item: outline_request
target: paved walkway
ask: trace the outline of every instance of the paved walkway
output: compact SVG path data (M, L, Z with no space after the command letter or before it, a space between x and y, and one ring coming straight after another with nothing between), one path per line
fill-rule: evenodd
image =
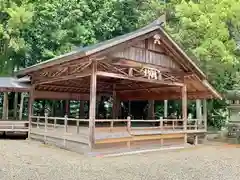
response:
M75 153L44 145L36 142L32 142L21 140L0 140L0 180L53 180L57 179L80 180L119 180L142 180L199 180L211 180L209 179L218 180L240 180L240 148L233 146L224 146L220 144L214 146L210 145L198 147L193 149L188 149L171 152L155 152L143 154L115 157L104 158L98 157L85 157Z

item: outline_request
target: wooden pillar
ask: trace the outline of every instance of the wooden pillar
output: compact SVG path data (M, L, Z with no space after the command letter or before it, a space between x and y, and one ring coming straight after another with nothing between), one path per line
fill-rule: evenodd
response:
M203 101L203 115L204 125L204 129L207 130L207 101L205 98Z
M24 97L24 93L22 91L21 96L20 102L19 115L19 120L22 120L23 110Z
M167 118L168 116L168 100L164 100L164 118Z
M14 119L17 119L17 115L18 105L18 92L15 92L14 95Z
M84 106L85 104L83 100L81 100L80 103L80 110L79 108L80 114L79 112L80 119L84 119L85 117Z
M187 129L187 89L185 84L182 88L182 114L183 124L185 136L184 137L184 142L186 145L187 141L187 131L186 133Z
M198 135L195 135L194 138L194 145L198 145Z
M32 85L29 95L28 108L28 115L29 125L28 138L30 139L31 129L32 123L31 125L32 120L31 116L33 115L33 109L34 97L35 85Z
M148 119L154 119L155 117L155 115L154 112L155 114L154 109L154 102L155 104L154 100L149 100L148 103Z
M2 118L3 120L7 120L8 118L8 92L4 92L3 107Z
M202 108L201 101L202 100L198 99L196 101L196 119L197 119L195 123L195 130L198 130L199 125L202 121ZM194 137L194 144L197 145L198 145L198 137L197 133Z
M113 104L112 109L112 118L115 119L117 118L117 98L116 93L115 86L114 84L113 91L113 95L112 96L113 100L112 104L113 102L112 106Z
M90 81L90 99L89 116L89 145L91 149L93 148L95 141L95 137L94 133L95 129L95 125L96 109L96 94L97 82L97 78L96 74L97 68L96 62L93 62L92 65L92 69Z

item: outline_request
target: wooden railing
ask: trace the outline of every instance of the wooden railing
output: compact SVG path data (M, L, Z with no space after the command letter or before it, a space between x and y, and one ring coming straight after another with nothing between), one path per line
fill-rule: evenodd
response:
M182 119L166 119L146 120L141 120L143 119L138 120L130 119L130 117L126 118L128 119L99 119L95 120L96 123L101 122L108 122L110 123L109 127L111 131L114 127L114 124L120 122L125 122L128 131L133 130L145 130L149 129L149 130L153 129L168 130L184 130L184 120ZM205 128L204 121L200 119L188 119L187 121L186 128L187 132L189 130L205 130ZM131 125L134 123L146 123L149 125L149 123L156 123L153 125L149 126L139 126L135 127Z
M195 131L200 130L206 130L205 121L202 119L188 119L187 122L187 130L197 130Z
M125 119L97 119L95 120L95 124L102 123L109 123L108 127L112 130L116 127L115 124L122 122L123 122L128 131L135 130L151 130L158 129L164 131L170 131L168 130L177 131L192 131L205 130L205 128L204 121L200 119L188 119L187 121L186 128L184 127L185 123L183 119L163 119L149 120L145 120L139 119L139 120L129 118ZM76 131L73 133L79 133L79 129L80 125L81 122L85 122L88 123L90 119L82 119L68 118L67 116L63 117L49 117L47 115L43 116L32 116L31 119L32 117L31 127L38 127L36 128L44 127L45 132L47 132L50 127L51 131L52 129L60 127L63 128L65 133L69 132L68 131L68 127L70 126L75 128L76 126ZM70 121L75 122L73 123L69 123ZM141 123L141 126L138 125ZM147 124L147 126L145 125L143 124ZM98 128L97 125L96 128ZM136 125L138 126L133 126Z
M165 119L149 120L138 119L140 120L133 119L130 119L129 117L126 119L98 119L94 121L97 122L108 122L110 123L109 127L111 131L114 127L114 124L118 122L124 122L126 123L126 127L128 131L135 130L149 130L153 129L168 130L178 130L176 129L182 130L184 129L183 122L183 120L181 119ZM141 126L133 126L133 123L137 124L141 123ZM143 124L148 124L148 126L147 126ZM154 123L154 125L150 124L153 123Z
M14 120L16 121L0 121L0 131L11 132L28 132L28 125L29 121L18 121Z
M37 138L39 138L45 142L47 142L48 138L52 138L60 140L60 141L65 148L66 146L67 141L78 142L85 144L88 144L88 124L89 120L87 119L82 119L68 118L67 116L63 117L48 117L46 113L45 116L31 116L30 128L30 137ZM82 128L82 126L80 130L80 126L84 125L79 123L84 123L82 122L87 122L87 126L86 128Z
M68 118L67 116L63 117L49 117L46 115L44 116L31 116L32 121L31 123L31 127L35 126L36 128L44 127L45 132L46 132L51 129L51 130L54 129L59 128L63 128L65 133L68 133L68 128L69 126L74 127L76 126L76 133L78 134L79 132L80 122L89 122L89 120L87 119L82 119ZM70 121L76 123L69 124Z

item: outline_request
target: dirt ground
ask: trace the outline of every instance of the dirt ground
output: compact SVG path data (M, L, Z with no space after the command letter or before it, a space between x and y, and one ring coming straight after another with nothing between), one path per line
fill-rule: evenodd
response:
M41 144L37 142L24 140L0 140L0 180L29 180L33 179L46 180L66 179L71 180L105 180L122 179L130 180L132 179L137 180L141 179L146 180L191 180L204 179L208 180L212 179L217 180L240 180L240 149L235 146L229 146L221 144L207 145L203 145L193 148L168 152L164 151L155 152L117 157L88 157L72 152Z

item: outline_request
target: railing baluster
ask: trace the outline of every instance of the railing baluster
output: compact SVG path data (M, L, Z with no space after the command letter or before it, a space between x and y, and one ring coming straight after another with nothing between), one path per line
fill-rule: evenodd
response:
M54 118L54 128L56 128L57 118Z
M65 116L64 123L65 133L69 132L68 131L68 127L67 129L68 123L68 118L66 114Z
M129 115L127 118L127 129L129 133L131 130L131 117Z
M160 124L161 132L163 129L163 119L164 118L160 117Z
M113 118L110 123L110 130L112 133L114 123L113 120Z
M38 115L37 120L37 128L39 128L39 119L40 119Z
M195 122L195 130L199 129L197 128L198 124L198 119L196 119Z
M76 122L77 128L77 134L79 134L79 120L77 118Z
M44 137L44 141L46 144L46 140L47 128L48 119L47 115L49 114L45 113L45 126L44 130L45 130Z
M63 142L64 140L63 144L65 148L66 146L66 137L65 137L68 130L67 128L68 122L68 118L66 114L64 117L64 137Z

